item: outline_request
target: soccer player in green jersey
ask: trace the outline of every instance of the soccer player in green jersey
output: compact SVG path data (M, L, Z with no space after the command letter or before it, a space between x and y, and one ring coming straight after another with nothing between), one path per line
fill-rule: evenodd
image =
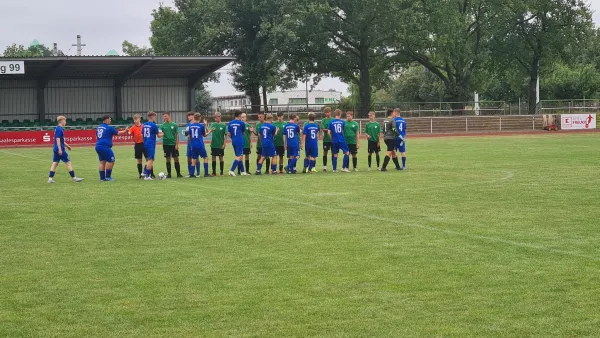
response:
M171 178L171 158L173 158L177 175L178 178L182 178L181 171L180 171L178 143L179 143L179 132L178 125L174 122L173 122L169 113L165 112L163 115L164 123L160 125L160 130L164 133L163 138L163 145L164 155L166 159L167 174L167 178Z
M216 157L219 156L220 166L220 176L223 176L224 170L224 151L226 144L225 140L225 136L227 132L227 128L226 124L221 122L221 113L217 111L214 115L215 122L212 123L208 129L213 130L212 134L211 145L212 167L212 176L216 176Z
M283 130L286 124L284 120L284 114L281 112L277 112L277 121L272 124L277 128L278 131L274 139L274 143L277 154L279 158L279 173L283 175L283 164L285 152L285 148L283 134Z
M376 157L377 169L380 170L380 143L381 125L375 121L375 113L372 111L368 113L369 119L365 127L365 132L368 136L368 170L371 171L372 158L372 154L375 153Z
M357 172L357 153L360 147L358 140L360 140L360 127L358 123L353 120L353 112L349 110L346 114L346 118L347 118L344 129L344 136L348 146L349 151L352 156L353 170ZM348 167L344 169L349 169Z
M332 142L331 137L327 131L328 130L330 121L332 120L331 115L331 107L325 107L323 112L325 116L322 118L320 132L322 133L323 149L323 157L322 155L323 163L323 171L327 171L327 165L328 153L332 146Z
M245 163L245 169L248 174L250 174L250 170L249 167L252 142L251 136L254 130L251 125L247 123L246 125L246 129L243 134L244 143L244 147L243 151ZM238 175L242 174L241 173L241 170L239 166L238 167Z

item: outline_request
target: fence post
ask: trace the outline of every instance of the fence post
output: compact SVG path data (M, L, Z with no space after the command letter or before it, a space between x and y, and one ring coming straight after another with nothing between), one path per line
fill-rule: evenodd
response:
M502 116L500 116L499 125L499 131L502 131Z
M468 117L465 117L465 127L467 133L468 131Z
M430 133L433 134L433 118L430 118Z
M533 115L532 118L532 130L535 130L535 115Z

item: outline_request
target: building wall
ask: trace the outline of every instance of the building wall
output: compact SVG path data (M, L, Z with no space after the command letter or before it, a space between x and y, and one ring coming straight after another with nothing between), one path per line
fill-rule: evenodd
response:
M18 80L12 81L0 81L0 121L6 120L11 122L15 119L21 120L28 119L32 121L37 118L37 92L36 81L30 80Z
M189 98L188 100L189 91L186 79L132 79L127 81L122 89L122 111L124 117L129 117L136 113L145 113L149 111L154 111L158 113L169 112L185 116L188 110Z
M281 107L271 107L275 111L290 109L294 106L298 107L307 104L307 94L305 90L292 90L294 91L277 92L267 93L267 104L273 106L278 105ZM310 109L320 109L325 105L338 103L342 98L342 92L328 91L314 90L308 92L308 105L310 105ZM226 111L250 108L250 99L242 95L240 96L216 97L213 100L212 109ZM261 98L261 106L264 105Z
M113 80L107 79L86 80L72 79L61 79L59 80L50 80L45 90L45 107L46 118L54 119L57 115L67 115L71 119L84 118L93 114L101 115L109 113L114 113L114 84Z

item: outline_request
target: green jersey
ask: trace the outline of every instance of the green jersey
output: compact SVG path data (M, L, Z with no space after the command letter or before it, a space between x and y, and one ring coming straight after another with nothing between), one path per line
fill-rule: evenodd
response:
M164 133L163 140L163 144L166 145L175 145L178 132L178 126L175 122L171 122L169 123L165 122L160 126L160 130Z
M251 126L250 124L246 124L246 128L243 134L244 144L244 149L248 149L251 148L251 136L252 132L250 130Z
M321 124L321 130L323 130L324 131L323 136L323 142L332 142L330 135L326 132L329 128L329 124L332 119L333 118L323 118Z
M225 123L218 123L214 122L210 125L209 130L214 128L212 135L211 144L211 148L216 149L220 149L223 147L225 140L225 136L227 132L227 127Z
M264 123L258 122L257 123L255 126L255 132L257 136L257 148L262 148L262 141L260 135L260 129L263 124Z
M344 129L344 137L347 143L347 144L351 144L353 145L357 144L357 132L358 134L360 128L358 123L355 121L346 121Z
M285 121L281 122L280 122L277 121L272 124L279 129L274 139L274 146L284 146L283 129L285 127L286 123Z
M369 141L376 142L378 142L380 137L381 129L381 125L377 122L368 122L366 125L365 129L365 133L369 136Z

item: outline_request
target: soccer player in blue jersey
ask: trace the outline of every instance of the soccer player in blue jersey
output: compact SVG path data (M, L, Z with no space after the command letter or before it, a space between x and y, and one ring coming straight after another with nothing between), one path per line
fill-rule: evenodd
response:
M243 161L244 139L244 133L246 129L245 121L246 119L246 114L240 111L235 111L235 119L229 122L228 127L228 135L232 141L232 145L234 149L235 159L228 175L231 176L236 176L235 171L239 165L241 176L249 176L249 174L245 172Z
M151 111L147 115L148 121L143 125L142 129L142 133L144 140L144 147L147 155L146 162L146 166L144 172L145 175L144 180L152 180L151 174L153 167L153 163L155 159L156 147L156 137L162 137L164 134L159 129L155 122L156 117L156 113Z
M74 182L80 182L84 179L76 177L72 165L71 161L65 149L72 150L71 146L65 143L63 127L66 125L66 118L63 116L57 116L57 122L58 124L56 128L54 133L53 160L49 173L48 183L55 183L54 178L56 169L61 161L65 163L67 167L68 171Z
M124 135L128 133L128 129L119 131L110 125L111 121L111 116L106 114L103 118L103 123L97 127L96 135L97 139L95 148L99 161L99 173L101 181L114 181L112 177L112 170L114 166L115 160L114 152L112 150L113 140L113 136L118 135Z
M406 133L406 122L401 116L401 112L399 108L397 108L394 110L396 117L394 118L396 129L398 134L395 145L395 150L401 153L402 161L402 165L401 169L406 171L406 139L405 141Z
M319 125L315 121L315 114L311 113L308 116L309 122L304 125L303 129L302 142L305 146L305 166L308 169L304 172L310 173L314 170L315 172L316 160L318 156L318 149L319 133L320 129Z
M193 161L191 151L191 141L189 133L189 127L194 121L194 117L195 113L193 112L188 112L187 115L188 122L187 122L185 131L182 133L187 137L187 141L186 154L188 165L188 172L192 172L197 171L197 174L199 177L200 173L200 167L198 162L195 168L193 166Z
M288 164L285 169L288 174L296 174L296 164L299 158L299 153L301 146L299 142L300 134L300 128L298 124L298 116L295 114L290 114L290 121L285 125L283 129L284 145L287 151L288 160Z
M277 154L274 142L275 137L278 132L278 128L273 124L273 114L266 114L266 122L261 125L260 130L258 130L259 136L261 138L262 148L261 158L257 164L257 168L256 175L261 175L262 165L266 158L271 158L271 170L270 172L272 175L277 174Z
M349 149L344 136L345 122L341 119L342 113L341 109L336 109L335 114L335 118L330 121L328 127L328 131L331 136L332 142L332 150L333 156L332 160L333 168L333 172L337 172L337 164L338 154L341 149L344 155L343 161L342 172L349 172Z
M206 120L204 124L200 123L201 119L201 113L195 113L193 121L188 127L189 137L191 141L191 155L193 163L189 168L189 177L193 178L197 177L194 174L195 168L199 166L199 157L204 160L204 177L211 177L208 167L208 157L205 146L204 141L204 137L208 136L213 130L207 130L206 125ZM198 173L198 177L200 176Z

